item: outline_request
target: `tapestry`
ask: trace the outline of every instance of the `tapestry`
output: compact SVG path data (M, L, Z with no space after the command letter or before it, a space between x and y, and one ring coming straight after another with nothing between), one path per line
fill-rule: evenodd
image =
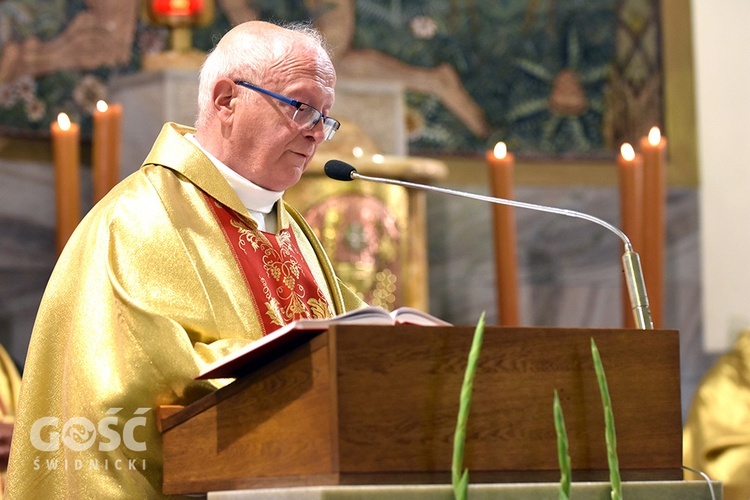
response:
M216 0L216 17L210 25L194 29L192 45L206 52L229 27L250 18L279 22L310 22L322 30L331 45L339 76L400 82L406 90L406 120L410 153L426 155L479 155L502 139L518 156L553 158L609 158L623 141L634 142L653 125L663 125L658 0ZM166 49L168 37L166 28L150 25L141 13L141 3L135 0L5 0L0 3L0 136L48 136L50 123L63 111L80 124L84 138L91 137L91 114L97 100L107 98L108 83L114 76L139 72L144 55Z

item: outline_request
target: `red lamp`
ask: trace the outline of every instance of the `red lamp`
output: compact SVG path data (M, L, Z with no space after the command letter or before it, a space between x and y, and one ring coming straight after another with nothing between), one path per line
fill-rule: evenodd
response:
M152 24L168 27L170 36L169 51L159 55L144 59L144 69L152 69L179 66L194 66L197 61L198 65L206 55L193 49L191 29L195 26L206 25L214 19L214 0L143 0L143 17Z
M205 7L203 0L150 0L150 7L152 16L158 17L193 18L201 15Z

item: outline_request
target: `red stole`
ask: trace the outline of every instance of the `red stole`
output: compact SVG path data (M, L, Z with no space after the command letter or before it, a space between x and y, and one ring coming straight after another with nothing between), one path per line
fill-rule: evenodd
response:
M239 216L233 211L207 196L207 200L215 215L231 248L239 267L243 273L248 292L254 299L261 324L265 335L297 319L314 318L326 318L331 316L331 308L321 289L316 282L301 252L291 227L282 228L277 235L260 231L255 223Z

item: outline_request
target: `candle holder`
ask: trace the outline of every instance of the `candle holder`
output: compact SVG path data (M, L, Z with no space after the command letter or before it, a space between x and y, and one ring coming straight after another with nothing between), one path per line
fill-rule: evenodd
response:
M169 45L168 50L158 53L145 55L143 59L143 70L158 70L170 68L198 69L207 54L192 47L192 29L197 26L203 26L212 22L215 16L214 0L142 0L142 17L145 21L157 26L166 27L169 31Z

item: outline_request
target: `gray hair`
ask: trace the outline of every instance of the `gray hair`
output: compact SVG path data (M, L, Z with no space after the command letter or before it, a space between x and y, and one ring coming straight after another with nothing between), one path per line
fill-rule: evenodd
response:
M281 61L285 60L293 51L298 50L299 42L305 43L305 38L311 46L321 47L330 58L331 51L320 31L306 23L286 23L277 27L288 30L285 35L281 30L270 35L263 30L246 28L242 25L238 27L241 31L234 35L241 37L229 43L218 43L208 55L201 68L199 76L198 111L195 127L205 126L211 114L211 101L214 84L221 78L228 78L233 80L246 79L260 85L265 79L267 71Z

